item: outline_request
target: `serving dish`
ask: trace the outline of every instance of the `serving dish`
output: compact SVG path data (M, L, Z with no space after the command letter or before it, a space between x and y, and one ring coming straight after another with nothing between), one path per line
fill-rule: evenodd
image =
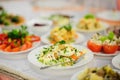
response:
M38 35L42 35L49 31L52 26L53 22L52 24L52 21L45 19L39 18L41 19L37 18L35 19L33 19L27 22L27 25L30 29L30 31Z
M78 62L72 66L60 67L62 66L56 66L48 68L49 69L40 70L40 67L46 66L44 65L40 62L38 61L37 56L38 55L39 55L41 50L45 47L49 47L51 45L45 45L47 46L42 46L37 48L30 52L28 56L28 60L32 68L36 71L45 75L56 76L67 76L72 74L79 69L83 69L85 66L85 65L89 63L93 58L94 57L92 52L84 47L77 45L71 45L74 47L80 50L86 49L87 50L86 54L85 54L83 59L82 59ZM57 73L58 72L60 73Z
M38 36L29 34L28 30L27 32L27 27L25 26L21 26L21 29L14 29L11 31L5 33L1 33L0 36L0 43L1 41L0 46L0 53L1 57L3 57L8 58L6 57L11 58L20 58L20 56L24 55L28 55L24 53L28 52L33 49L39 45L41 41L40 42L40 37Z
M98 33L94 34L91 38L91 39L88 40L86 44L87 47L97 55L104 56L114 56L118 54L119 52L119 46L118 42L119 40L113 32L109 32L108 35L102 35Z
M120 69L120 59L119 61L120 57L120 54L116 56L112 59L112 64L115 68Z
M91 14L89 14L85 15L82 19L79 20L76 26L76 30L80 32L89 33L99 32L103 31L107 28L108 28L109 25L96 19L96 17L95 16Z
M24 17L23 17L19 15L11 14L5 11L5 10L1 10L3 11L0 11L0 26L2 29L3 30L10 30L20 28L20 26L24 24L25 20Z
M84 35L80 33L77 33L77 37L78 36L76 40L75 38L75 41L70 44L75 44L82 43L85 39ZM49 39L50 33L48 33L42 36L41 37L41 41L45 43L46 44L54 44L52 43L51 43Z
M42 41L46 43L48 43L51 44L49 43L54 44L62 40L63 40L67 43L79 43L83 41L84 40L84 36L82 34L78 33L73 29L71 24L68 24L60 27L56 27L52 29L49 33L43 36L42 37Z
M107 66L104 66L100 68L86 68L86 69L77 72L71 77L71 80L86 80L84 79L85 77L89 79L90 78L90 80L109 80L112 77L112 79L115 78L115 80L119 80L120 79L120 72L116 71L109 66L107 65ZM115 75L117 75L117 76L113 76L113 74ZM104 72L106 72L105 74ZM87 77L88 75L89 77ZM108 78L107 76L109 76ZM98 70L96 71L96 70ZM112 72L110 73L110 72ZM111 73L113 73L111 74ZM102 78L102 77L104 77ZM108 72L107 72L108 71ZM117 77L118 76L118 77ZM103 79L104 78L104 79Z

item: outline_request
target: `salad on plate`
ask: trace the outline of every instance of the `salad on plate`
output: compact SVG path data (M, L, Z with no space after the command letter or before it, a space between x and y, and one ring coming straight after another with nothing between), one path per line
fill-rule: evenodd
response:
M108 65L107 65L105 66L104 66L100 68L94 67L96 68L88 68L73 75L71 79L72 80L120 80L120 73L114 70Z
M107 26L108 25L97 20L93 14L89 14L85 15L82 19L80 19L77 25L77 30L81 32L95 32L104 30Z
M12 31L4 32L0 34L0 51L5 52L9 52L10 53L15 52L19 52L27 50L32 48L34 43L36 42L40 42L40 37L38 36L29 34L28 30L27 32L27 27L23 25L22 24L21 29L13 29Z
M99 54L99 52L103 52L103 54L115 54L118 50L118 43L120 40L120 39L116 37L116 36L113 32L109 32L109 34L107 35L102 35L98 33L94 34L91 38L89 41L88 39L87 46L91 51L96 52L96 54Z
M48 46L50 47L45 47L42 49L41 49L40 53L37 58L39 62L45 65L49 65L48 66L52 65L59 64L59 66L71 66L75 64L75 61L82 57L86 52L86 50L80 50L76 48L71 45L67 44L65 44L65 41L61 41L53 45Z

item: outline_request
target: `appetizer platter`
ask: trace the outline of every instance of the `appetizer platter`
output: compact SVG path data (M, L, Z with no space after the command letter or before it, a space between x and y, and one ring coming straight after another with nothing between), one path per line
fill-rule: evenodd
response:
M3 11L0 11L0 27L4 30L11 30L16 28L20 28L20 26L24 24L25 20L22 16L11 14L5 11L5 10L1 10Z
M55 44L55 43L60 41L63 40L67 42L68 43L73 44L80 43L84 41L84 36L82 34L75 32L75 31L69 23L68 25L67 25L60 27L56 27L51 30L51 32L46 34L41 37L43 42L49 44Z
M82 19L80 19L76 26L76 30L80 32L88 33L89 32L97 32L104 31L108 26L109 25L103 22L99 22L101 21L97 20L95 16L91 14L89 14L85 15Z
M94 67L96 68L88 68L84 70L78 72L72 76L71 80L120 80L120 72L117 72L110 67L111 66L105 65L107 66L104 66L100 68Z
M72 74L72 73L80 68L82 69L87 64L93 59L93 53L91 51L84 47L78 45L74 45L66 44L65 41L61 41L53 45L48 45L39 47L35 49L31 52L30 52L28 56L28 60L33 69L35 69L37 71L41 72L41 73L53 76L54 75L61 76L61 75L63 76ZM64 74L64 71L68 72L68 74ZM71 69L74 69L74 71L71 71ZM59 73L55 73L58 71L59 71ZM46 67L47 67L49 68L43 68ZM47 66L52 66L50 67ZM52 72L53 74L50 73Z
M26 52L28 52L39 45L40 43L40 37L35 35L29 34L28 30L27 32L27 27L23 25L22 24L21 29L13 29L12 31L4 32L0 34L0 55L8 56L9 58L10 55L14 57L14 55L18 55L19 54L20 55Z
M86 44L89 49L95 53L95 55L106 56L114 56L118 54L119 53L118 49L119 50L118 46L119 48L119 43L120 39L116 37L116 35L112 32L111 32L107 35L102 35L98 33L94 34L91 38L91 39L88 40L87 44Z

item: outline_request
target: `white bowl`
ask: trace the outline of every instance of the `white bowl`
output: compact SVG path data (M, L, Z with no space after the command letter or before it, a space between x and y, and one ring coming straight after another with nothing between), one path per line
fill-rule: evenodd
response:
M92 61L93 57L94 57L92 52L86 48L79 45L73 45L73 47L74 47L81 50L82 49L86 49L87 51L87 53L85 54L83 59L82 59L78 62L72 66L66 67L57 67L59 66L55 67L52 67L45 69L42 70L39 68L45 66L37 60L37 56L36 55L40 54L40 50L44 47L47 47L51 45L45 45L47 46L42 46L35 49L28 54L28 60L30 64L33 69L41 74L45 75L54 76L52 77L59 76L67 76L71 75L77 71L81 69L84 69L86 65Z
M31 30L34 34L41 35L49 31L52 25L52 21L44 19L32 19L32 20L27 22L27 26L30 27L30 32ZM42 26L34 26L35 23L42 24L46 24Z

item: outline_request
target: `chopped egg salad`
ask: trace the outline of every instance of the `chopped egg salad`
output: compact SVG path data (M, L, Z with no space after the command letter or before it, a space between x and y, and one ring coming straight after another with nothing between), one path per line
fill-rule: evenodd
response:
M73 30L71 25L69 23L68 25L61 27L56 27L53 29L52 30L49 37L50 42L54 44L57 42L61 41L62 40L66 41L67 43L71 43L75 41L78 36L76 32L74 31L76 30Z
M92 15L89 14L84 17L85 18L80 19L80 20L77 25L77 28L83 31L93 31L103 29L103 27L101 23Z
M74 62L77 61L82 55L86 53L86 51L84 50L79 50L76 48L75 48L72 46L68 44L54 44L56 45L52 45L48 47L44 47L40 52L40 54L39 54L37 59L39 59L37 60L45 65L52 65L61 64L58 66L71 66L76 63Z

